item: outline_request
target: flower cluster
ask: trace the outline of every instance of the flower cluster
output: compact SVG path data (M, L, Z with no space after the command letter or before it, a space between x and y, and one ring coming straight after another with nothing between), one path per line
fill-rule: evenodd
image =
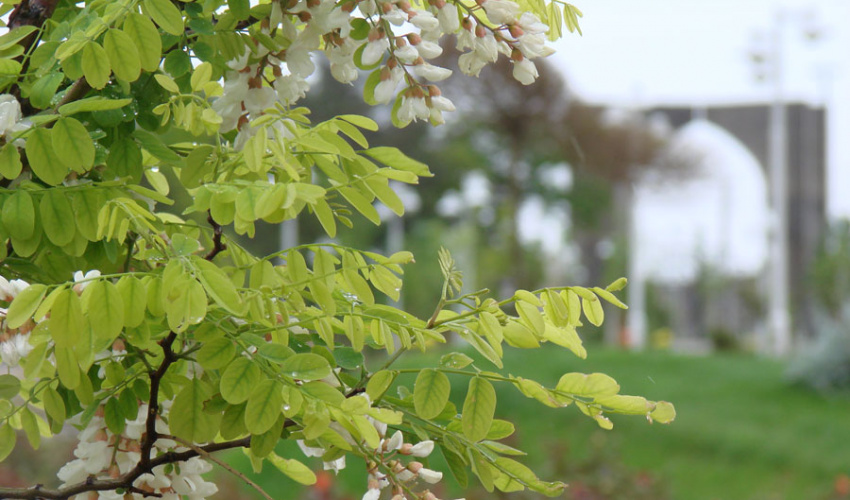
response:
M441 40L447 35L457 35L457 48L466 52L459 57L461 72L477 76L484 66L497 60L501 53L512 60L514 77L524 84L531 84L539 75L532 59L548 56L553 50L546 45L547 26L535 15L521 10L518 4L510 0L479 0L472 6L460 5L444 0L431 0L422 8L415 7L407 0L361 0L349 3L338 3L334 0L308 0L288 2L272 2L271 14L262 24L263 35L274 35L288 42L282 50L269 49L268 44L258 43L238 58L228 63L230 70L226 75L223 95L212 107L222 117L221 132L249 130L245 125L276 104L289 106L304 97L310 86L308 80L315 70L312 53L322 50L329 61L332 77L343 83L351 83L359 77L358 68L374 69L378 76L372 93L375 104L401 99L394 111L396 119L402 124L426 119L435 125L443 122L443 112L456 110L454 104L443 96L435 83L445 80L452 72L429 62L442 54ZM244 143L246 134L240 134L235 142L238 150Z
M57 474L64 486L81 482L90 477L115 478L133 469L141 459L141 441L145 434L148 406L141 403L136 420L128 421L122 435L115 435L106 426L102 412L98 412L79 435L79 443L73 453L77 458L64 465ZM141 475L132 485L139 491L132 493L118 493L114 491L101 491L96 498L117 500L130 498L137 499L154 496L170 500L185 498L196 500L206 498L217 492L217 487L203 478L202 474L209 472L213 467L198 456L183 462L157 466L149 473ZM187 451L173 440L160 438L151 450L151 459L160 453ZM169 434L168 426L161 418L157 418L156 431L160 434ZM171 402L162 402L161 414L166 415ZM85 494L72 497L77 500L84 500L90 498Z

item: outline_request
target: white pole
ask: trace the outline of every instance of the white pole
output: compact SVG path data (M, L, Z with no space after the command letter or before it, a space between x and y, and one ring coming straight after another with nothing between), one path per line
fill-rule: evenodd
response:
M646 297L646 279L640 261L640 256L637 223L638 214L636 210L639 194L638 189L633 188L631 199L631 208L629 217L627 217L629 246L628 275L629 279L628 292L629 309L627 315L628 347L633 350L644 350L647 344Z
M784 100L783 43L784 17L781 11L777 16L772 43L772 55L774 94L770 110L769 161L773 223L771 235L771 257L769 287L769 307L770 341L766 347L773 354L780 356L788 354L791 347L791 337L788 292L788 240L787 226L788 222L787 205L787 118Z

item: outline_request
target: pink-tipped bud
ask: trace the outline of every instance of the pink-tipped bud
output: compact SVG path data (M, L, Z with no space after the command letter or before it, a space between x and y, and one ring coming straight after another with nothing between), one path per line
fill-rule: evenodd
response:
M413 461L407 465L407 469L414 473L418 473L424 466L421 462Z
M521 27L515 24L509 27L509 32L514 38L518 38L525 34Z
M476 37L481 38L482 38L486 37L487 33L487 31L484 26L479 24L480 25L477 25L475 29L475 33Z
M422 40L420 35L415 33L411 33L407 35L407 39L411 44L415 46L420 44Z

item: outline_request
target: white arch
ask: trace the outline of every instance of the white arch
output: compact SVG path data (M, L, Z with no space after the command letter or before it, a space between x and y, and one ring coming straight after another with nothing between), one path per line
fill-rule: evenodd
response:
M757 160L744 145L723 128L704 120L694 120L679 130L671 140L670 151L676 156L695 160L691 175L671 180L669 174L657 173L642 180L636 188L633 215L636 265L647 279L670 283L691 281L695 278L701 262L709 264L715 271L734 276L754 276L762 270L768 258L768 232L770 220L765 176Z

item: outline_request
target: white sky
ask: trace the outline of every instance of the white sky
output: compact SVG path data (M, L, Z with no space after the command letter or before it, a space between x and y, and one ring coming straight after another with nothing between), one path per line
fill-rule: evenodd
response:
M585 13L582 21L583 37L568 34L556 46L558 52L549 59L566 73L571 88L584 99L593 102L639 107L661 104L715 104L739 102L768 101L773 96L771 83L756 83L754 67L748 56L750 48L758 44L758 34L762 35L761 47L768 47L775 26L781 26L784 95L790 100L804 100L815 103L826 102L830 111L828 146L828 213L832 216L850 216L850 25L850 0L571 0ZM804 38L803 31L815 25L823 34L820 41L812 43Z

